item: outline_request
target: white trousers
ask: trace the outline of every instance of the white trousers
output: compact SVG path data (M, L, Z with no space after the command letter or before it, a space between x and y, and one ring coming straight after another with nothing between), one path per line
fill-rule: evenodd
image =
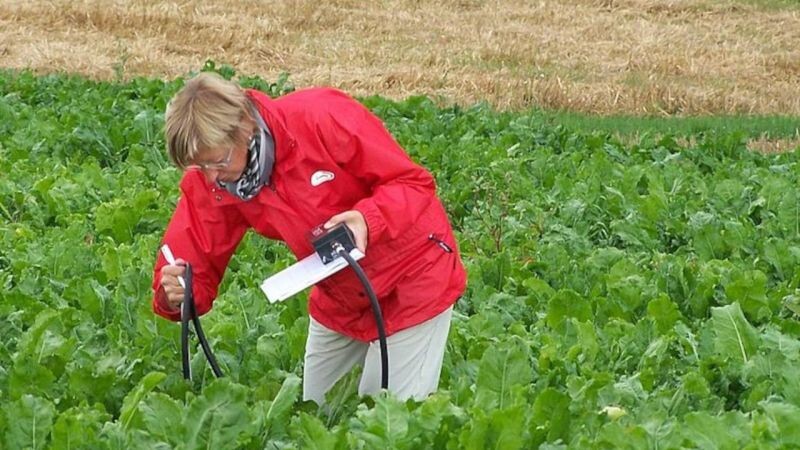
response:
M321 406L324 402L326 392L356 364L362 365L363 369L359 386L359 396L380 392L381 372L380 346L378 340L367 343L355 340L328 329L311 317L306 345L303 386L303 400L312 400ZM388 389L401 400L411 399L422 400L437 389L452 315L452 306L433 318L415 326L400 331L387 337L389 374Z

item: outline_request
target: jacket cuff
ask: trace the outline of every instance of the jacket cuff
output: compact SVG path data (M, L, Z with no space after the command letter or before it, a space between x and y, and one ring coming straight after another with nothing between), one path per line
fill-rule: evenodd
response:
M360 212L363 215L366 222L368 231L367 242L367 246L375 242L379 242L386 229L386 223L382 214L372 199L368 198L357 203L353 209Z

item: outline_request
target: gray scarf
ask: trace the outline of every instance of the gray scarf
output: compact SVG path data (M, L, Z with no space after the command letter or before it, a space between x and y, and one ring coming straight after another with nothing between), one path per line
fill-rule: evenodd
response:
M252 107L252 113L257 122L258 130L251 138L248 147L248 157L247 164L240 178L232 182L217 182L221 187L242 200L247 201L256 196L264 186L269 184L275 157L274 146L274 140L269 130L256 108Z

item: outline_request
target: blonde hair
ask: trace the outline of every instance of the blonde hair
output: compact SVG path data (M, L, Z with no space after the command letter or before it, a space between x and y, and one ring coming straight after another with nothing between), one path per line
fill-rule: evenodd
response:
M213 72L203 72L190 79L170 101L165 111L165 136L169 157L176 166L183 169L189 166L199 153L214 149L236 145L247 130L252 119L250 111L250 102L242 89L236 84L226 80Z

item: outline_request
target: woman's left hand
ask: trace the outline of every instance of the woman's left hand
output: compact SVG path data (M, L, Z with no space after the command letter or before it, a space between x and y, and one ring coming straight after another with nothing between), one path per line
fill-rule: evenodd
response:
M353 233L355 240L356 247L362 252L366 254L366 249L368 238L368 230L366 222L363 215L358 210L349 210L331 217L324 225L324 229L328 229L340 223L344 222Z

